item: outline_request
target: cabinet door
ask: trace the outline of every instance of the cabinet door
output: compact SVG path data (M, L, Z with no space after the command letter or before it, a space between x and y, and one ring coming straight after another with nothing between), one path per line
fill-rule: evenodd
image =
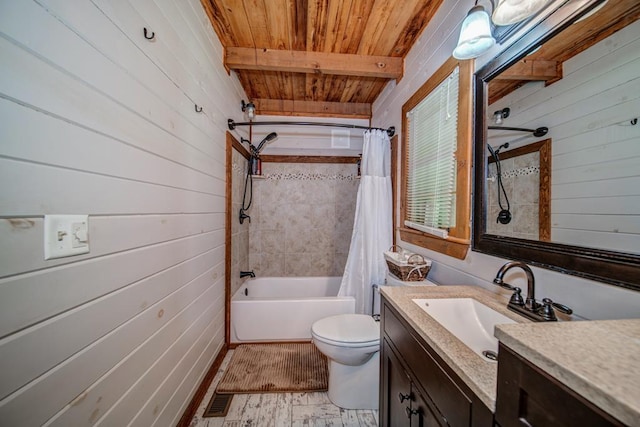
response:
M401 365L397 357L384 338L381 355L382 367L381 377L382 381L382 388L380 410L380 418L381 426L393 427L406 426L410 426L410 421L408 417L407 411L411 406L412 393L411 388L411 382L408 375Z
M523 425L550 427L600 427L623 426L624 424L613 418L554 378L530 363L500 343L499 354L496 414L496 421L503 427L519 427Z
M412 390L414 399L411 408L411 427L445 427L449 425L441 421L442 416L431 409L431 408L426 402L426 400L420 392L415 388Z

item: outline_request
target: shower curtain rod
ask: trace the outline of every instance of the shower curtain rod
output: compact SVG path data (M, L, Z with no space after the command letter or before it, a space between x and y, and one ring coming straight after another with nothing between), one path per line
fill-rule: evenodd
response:
M288 125L311 126L340 127L344 128L372 130L373 129L386 131L389 137L393 137L395 133L395 127L393 126L386 129L380 128L370 127L348 124L333 123L311 122L280 121L256 122L241 122L237 123L232 119L228 119L228 126L230 130L234 130L238 126L245 126L254 125L258 126L263 125Z
M523 128L515 127L493 126L488 126L488 130L507 130L525 132L532 133L536 137L542 137L548 133L548 127L541 127L534 129Z

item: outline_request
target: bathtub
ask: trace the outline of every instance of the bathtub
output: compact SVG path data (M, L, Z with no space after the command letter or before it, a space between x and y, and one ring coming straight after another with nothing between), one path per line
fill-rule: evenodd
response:
M231 343L252 342L311 340L311 326L315 321L328 316L355 312L355 299L351 297L337 297L342 277L260 277L247 280L231 298Z

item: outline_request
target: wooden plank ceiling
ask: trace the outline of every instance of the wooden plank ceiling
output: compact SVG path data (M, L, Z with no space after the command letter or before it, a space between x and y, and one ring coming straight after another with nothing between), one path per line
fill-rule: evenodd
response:
M401 79L403 71L403 59L437 10L443 0L302 0L201 0L204 7L225 49L225 66L236 71L247 96L255 103L258 114L306 116L320 116L370 118L372 104L390 79Z
M247 95L256 106L258 114L267 115L370 118L372 104L390 79L402 78L404 57L437 10L443 0L288 0L201 0L204 7L225 49L225 66L236 71ZM517 63L489 85L489 100L491 104L529 81L538 80L550 84L562 78L563 62L640 18L640 0L609 0L602 9L544 45L541 49Z

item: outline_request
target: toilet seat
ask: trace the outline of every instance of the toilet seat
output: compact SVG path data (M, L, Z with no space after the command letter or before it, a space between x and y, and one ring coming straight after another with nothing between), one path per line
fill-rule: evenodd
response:
M324 318L314 323L311 330L313 338L326 343L338 346L355 348L379 345L380 339L380 333L379 324L371 316L359 314L343 314Z

